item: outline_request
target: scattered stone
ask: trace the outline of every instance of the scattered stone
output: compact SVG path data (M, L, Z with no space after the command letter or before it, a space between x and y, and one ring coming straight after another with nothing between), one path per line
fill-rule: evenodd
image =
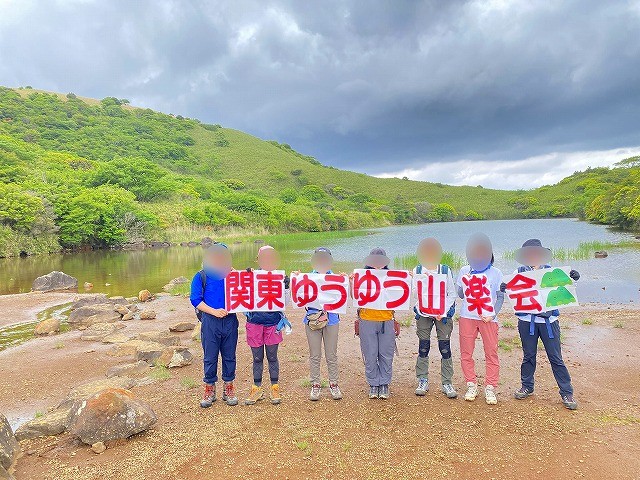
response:
M116 331L124 327L125 326L121 324L111 323L96 323L91 325L85 329L80 337L81 340L88 341L100 341L109 335L113 334Z
M112 303L116 305L125 305L129 302L122 296L112 296L107 300Z
M134 313L132 312L128 312L122 316L122 320L124 321L128 321L133 319L134 317Z
M192 333L191 338L194 341L200 341L201 337L201 323L199 322L197 322L195 327Z
M135 354L135 359L138 361L142 360L149 364L155 364L156 360L162 355L166 346L158 343L152 342L145 342L137 348Z
M55 318L50 318L39 322L35 328L34 333L37 335L51 335L56 333L60 331L61 321Z
M116 312L124 316L130 313L129 309L124 305L116 305L114 309Z
M594 254L595 258L607 258L608 256L608 252L604 251L596 251Z
M112 323L121 319L121 315L115 311L113 305L108 303L82 306L76 309L72 310L68 318L68 323L76 327L80 325L89 326L95 323Z
M152 299L152 295L150 291L145 289L146 290L141 290L138 295L138 300L142 302L146 302Z
M115 344L124 343L130 340L132 338L129 336L121 333L115 332L114 332L102 338L102 343L107 344Z
M75 310L81 307L108 303L108 299L106 294L96 294L94 295L84 295L76 298L75 302L71 307L72 310Z
M175 324L174 324L169 327L170 332L183 332L187 331L192 330L194 329L196 325L195 322L179 322Z
M135 312L138 311L138 306L134 303L129 303L125 305L127 309L131 312ZM128 298L127 300L129 300Z
M16 438L20 441L40 437L57 435L63 433L68 426L69 408L62 408L51 411L40 417L37 417L23 424L16 431Z
M165 348L160 357L155 362L156 365L162 365L169 368L180 367L186 366L191 364L193 360L193 356L187 347L180 346L176 347L171 347Z
M197 242L193 241L189 241L187 244L188 247L193 247L191 248L198 246L199 244Z
M156 422L157 418L151 407L143 401L136 399L130 391L119 388L109 388L98 392L85 400L76 402L71 412L70 432L84 443L90 445L100 442L107 442L112 440L128 438L133 435L143 432Z
M135 380L128 377L113 377L111 378L98 380L80 385L71 390L65 399L57 407L58 409L71 408L76 402L85 400L95 394L106 389L129 389L135 386L137 382Z
M179 277L177 277L173 279L167 284L162 289L166 292L170 292L175 285L189 283L189 279L183 276Z
M144 242L140 241L138 242L133 242L124 244L122 247L123 250L142 250L146 247L145 246Z
M106 447L104 443L100 441L101 442L97 442L91 445L91 449L94 453L99 454L103 453L106 449Z
M130 376L142 375L148 373L150 366L146 362L142 361L138 361L136 362L127 364L119 365L112 367L108 370L106 374L107 378L115 377Z
M153 310L149 309L145 309L140 312L140 316L139 314L141 320L152 320L156 318L156 312Z
M135 296L133 297L125 297L125 298L129 304L137 303L138 302L138 298Z
M94 286L93 283L87 282L85 282L83 286L85 290L91 290L93 287Z
M201 241L201 245L205 247L209 246L213 244L213 239L212 239L209 237L204 237Z
M15 437L8 421L4 415L0 413L0 478L12 478L10 473L14 465L20 450L19 444Z
M137 338L146 342L152 342L161 344L167 346L175 346L180 345L180 336L174 335L167 331L149 331L138 334Z
M147 342L140 340L134 339L124 343L119 344L115 344L111 350L107 351L107 355L115 357L119 357L130 356L135 355L138 348Z
M59 291L73 290L77 291L78 287L78 279L59 271L54 271L46 275L38 277L33 281L32 287L32 291L44 292Z

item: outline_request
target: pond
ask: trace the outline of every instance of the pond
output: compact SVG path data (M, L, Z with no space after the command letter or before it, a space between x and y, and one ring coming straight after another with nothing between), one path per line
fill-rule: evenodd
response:
M626 242L626 248L606 247L609 255L606 259L594 259L591 251L586 259L557 260L555 265L571 265L583 274L577 291L581 302L622 303L639 301L640 273L640 249L628 244L635 241L632 234L613 231L602 226L594 225L572 219L531 219L492 221L458 222L388 227L356 232L339 232L279 235L263 239L281 251L284 268L288 271L295 269L305 270L309 268L308 260L313 249L321 245L330 247L337 262L336 269L346 271L358 266L371 248L378 246L385 248L389 257L398 259L414 253L419 240L426 236L434 236L439 239L445 250L463 255L466 241L471 234L481 231L489 235L493 242L496 255L496 265L506 273L511 273L516 266L509 254L530 237L540 238L544 244L553 248L576 248L582 242ZM79 279L81 289L84 282L92 282L94 292L128 296L134 295L143 288L158 292L172 278L183 275L190 277L199 269L202 258L202 247L175 247L134 251L99 251L17 258L0 259L0 294L29 292L33 278L58 269ZM230 245L236 269L255 265L255 257L260 244L252 240Z

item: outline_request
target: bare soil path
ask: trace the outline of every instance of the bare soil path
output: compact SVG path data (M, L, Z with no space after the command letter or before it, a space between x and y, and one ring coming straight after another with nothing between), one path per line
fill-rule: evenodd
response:
M282 344L280 356L283 403L275 407L264 401L254 406L229 407L219 401L206 411L199 408L202 351L189 332L180 335L197 358L191 366L171 370L171 379L133 388L135 394L151 404L160 419L151 431L113 444L100 456L66 435L22 442L23 456L18 460L16 479L85 479L118 478L136 479L273 478L379 479L456 478L466 479L595 478L638 479L640 468L640 311L631 307L588 305L562 315L564 355L572 374L580 409L571 413L562 407L546 356L540 352L535 397L516 402L510 394L518 386L521 355L515 328L501 328L501 385L498 406L487 406L481 397L474 403L446 399L437 389L439 374L439 355L431 356L432 389L424 399L415 396L414 366L417 353L415 326L404 327L398 342L400 356L395 359L391 399L368 401L358 341L353 334L353 315L343 317L339 347L341 387L346 398L333 402L325 389L321 402L307 401L307 344L297 311L289 311L295 331ZM109 366L130 362L132 358L108 356L109 345L79 340L80 332L74 331L50 337L38 338L0 353L0 409L14 425L58 403L74 385L103 377ZM125 333L164 329L176 321L194 319L188 300L180 297L161 297L148 305L159 313L156 321L128 321ZM70 299L51 295L24 295L0 296L0 325L33 319L36 311ZM241 320L237 385L242 400L251 386L251 363ZM484 366L480 339L475 353L479 374ZM461 392L464 384L457 361L454 381ZM454 358L458 358L456 327L452 343ZM505 314L501 320L516 323Z

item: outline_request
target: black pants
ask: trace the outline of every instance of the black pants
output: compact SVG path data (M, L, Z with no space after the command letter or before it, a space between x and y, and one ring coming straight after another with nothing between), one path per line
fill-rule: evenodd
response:
M279 377L278 343L274 345L265 345L258 347L251 347L253 358L253 367L254 385L261 386L264 367L265 350L268 364L270 380L272 384L277 384Z

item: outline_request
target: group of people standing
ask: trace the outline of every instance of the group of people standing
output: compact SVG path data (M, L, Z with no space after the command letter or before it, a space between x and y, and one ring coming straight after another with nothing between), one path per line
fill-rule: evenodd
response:
M496 405L500 366L498 351L498 315L503 305L506 288L501 271L495 267L492 243L486 235L479 233L469 239L466 249L467 264L454 276L452 268L442 262L442 247L435 238L424 238L417 247L418 264L412 274L443 274L447 276L447 311L441 316L428 315L420 310L419 303L414 306L418 344L418 357L416 361L416 395L425 396L429 389L429 358L432 332L435 327L441 362L440 382L442 394L454 400L459 396L453 383L454 366L450 341L453 330L457 299L461 299L458 326L461 368L466 384L465 400L474 401L480 393L473 356L477 337L482 337L486 366L484 396L487 404ZM191 287L191 301L202 323L201 337L204 354L204 393L200 406L209 407L216 399L216 391L218 359L222 358L223 401L230 405L238 405L238 399L234 385L239 322L236 314L225 311L224 278L231 269L231 255L226 245L217 242L206 250L202 269L194 276ZM518 330L522 344L521 387L513 393L516 399L524 399L533 394L538 341L542 340L565 407L572 410L577 408L569 373L562 357L558 310L533 314L518 314ZM370 399L389 399L393 364L399 327L392 310L359 308L354 331L359 337ZM262 383L265 355L268 363L270 386L268 390L271 403L280 403L278 346L283 339L282 330L292 327L282 311L267 312L247 312L246 317L246 338L253 355L253 385L244 403L251 406L266 397ZM308 308L303 318L308 345L311 388L309 398L313 401L320 400L322 389L320 370L323 345L328 371L330 396L337 401L343 397L338 384L338 357L337 353L340 314ZM492 310L490 315L478 317L471 312L464 292L466 280L475 275L486 276L485 286L491 299ZM516 260L521 264L517 272L548 268L553 254L536 239L526 241L516 253ZM332 274L333 258L329 249L322 247L315 250L311 259L313 273ZM270 271L277 269L280 257L273 247L266 245L259 249L257 257L258 269ZM388 269L391 262L382 248L374 248L364 260L365 269ZM580 274L573 269L569 274L573 280L579 280ZM284 284L288 289L288 276Z

